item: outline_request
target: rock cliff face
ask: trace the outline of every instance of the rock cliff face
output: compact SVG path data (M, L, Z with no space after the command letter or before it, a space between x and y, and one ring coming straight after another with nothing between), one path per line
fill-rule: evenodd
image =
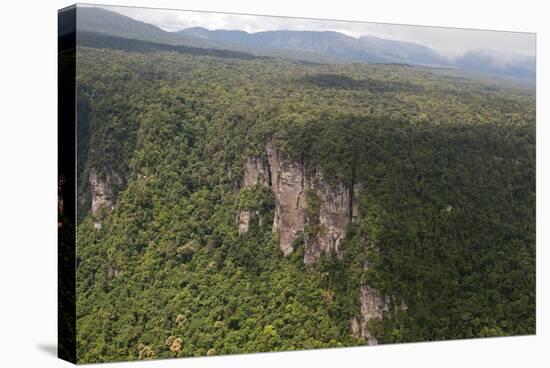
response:
M359 217L358 198L361 188L361 183L352 181L348 183L329 184L319 169L308 175L305 164L284 157L271 141L266 147L267 162L259 158L247 157L242 188L247 190L258 184L270 188L275 198L275 213L271 231L280 233L280 247L285 256L293 252L293 244L300 234L307 232L308 236L304 236L305 251L303 260L307 264L314 264L323 252L340 258L344 251L341 247L349 223L357 221ZM388 298L366 283L361 288L358 294L361 307L361 318L350 318L352 332L355 337L365 339L370 346L378 343L369 330L368 321L375 319L382 319L384 311L388 310ZM239 235L248 232L250 221L254 215L249 209L242 209L239 215ZM316 203L308 203L307 193L313 193ZM317 230L312 233L308 231L308 227L315 226Z
M315 238L306 242L305 261L308 264L316 263L322 252L329 254L334 253L339 259L342 255L340 244L344 238L346 233L347 225L351 222L357 221L358 215L357 198L360 186L356 183L348 186L343 184L338 184L335 186L329 186L323 177L321 172L318 170L313 181L318 184L313 187L319 200L319 222L320 230Z
M269 169L260 158L248 157L245 164L245 171L243 183L243 188L251 188L257 184L267 186L271 186L271 174Z
M275 214L272 228L273 232L280 231L280 247L285 256L290 254L293 250L292 246L299 233L303 231L306 223L305 218L305 210L306 206L304 192L309 184L305 174L304 166L297 162L281 160L279 151L270 143L267 147L267 153L272 181L271 189L275 197Z
M366 284L361 287L360 301L361 305L361 319L359 323L357 320L352 321L352 328L354 323L360 326L360 328L352 329L356 337L361 337L365 339L369 345L375 345L378 343L376 339L369 330L368 326L368 322L374 319L382 319L383 315L383 312L387 311L389 307L389 302L388 298L383 296L378 290L373 288L367 284Z
M242 189L250 189L257 185L261 185L267 187L271 187L271 173L268 166L264 164L260 158L252 157L248 157L245 163L245 169L242 187ZM247 233L249 229L250 223L254 215L258 215L257 211L253 213L251 210L245 208L240 211L238 222L239 236Z
M115 194L114 187L122 184L122 179L117 173L113 172L103 175L104 176L98 175L96 171L91 171L89 175L89 180L91 196L91 208L92 216L94 219L94 226L97 228L101 228L101 224L100 220L103 210L112 211L115 199Z
M242 235L248 232L251 218L251 211L249 210L241 210L239 216L239 235Z
M259 158L251 157L247 158L245 165L245 171L242 188L248 189L258 184L271 188L275 198L275 213L273 221L272 230L280 233L280 247L284 255L289 255L293 250L293 243L310 223L312 219L308 217L307 210L309 205L306 199L306 191L313 191L318 199L318 217L314 222L318 223L319 229L315 237L305 237L305 252L304 261L308 264L315 263L322 253L341 255L340 243L344 239L348 223L357 219L358 215L357 200L360 185L356 184L349 185L341 184L334 186L329 185L319 169L312 175L307 175L305 164L284 158L271 142L266 146L267 164ZM243 234L248 231L251 215L250 210L244 209L239 213L239 233Z

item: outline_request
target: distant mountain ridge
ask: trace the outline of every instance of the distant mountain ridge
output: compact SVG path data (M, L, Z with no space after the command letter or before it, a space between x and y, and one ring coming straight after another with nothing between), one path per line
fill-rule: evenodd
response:
M536 58L512 53L499 54L486 50L473 50L455 58L448 58L430 47L410 42L392 40L371 36L364 36L356 38L334 31L301 31L279 30L250 33L239 30L211 30L201 27L186 28L176 32L167 32L156 26L101 8L81 7L77 13L79 31L100 33L125 38L175 45L238 51L263 56L280 57L309 62L332 63L347 63L351 62L370 63L396 63L432 67L455 68L469 72L485 74L517 80L533 84L536 76Z
M518 54L506 54L498 53L487 50L479 49L481 50L471 50L453 60L452 65L460 69L490 74L500 74L519 78L536 79L536 58Z
M212 47L216 46L216 42L209 42L185 35L171 32L167 32L154 25L139 21L134 19L105 9L93 7L78 7L77 12L77 32L90 32L125 38L152 42L195 47Z
M344 61L374 63L398 63L437 67L451 67L473 72L518 78L535 79L535 58L516 54L498 54L485 50L472 50L454 59L448 58L429 47L411 42L400 41L385 39L373 36L363 36L356 38L332 31L297 31L281 30L250 33L234 30L211 30L201 27L193 27L178 31L177 34L188 35L205 40L223 42L227 44L245 45L249 47L299 50L313 52L338 58Z
M202 27L195 27L177 31L178 34L188 35L205 40L216 41L266 49L270 48L307 51L338 58L350 62L385 63L409 63L422 64L423 58L426 60L425 65L439 65L442 60L431 49L412 43L386 40L370 36L362 37L358 39L333 31L296 31L284 30L249 33L243 31L229 30L215 30L211 31ZM398 57L399 53L407 53L407 51L417 56L421 55L417 59L407 60L402 57ZM391 50L388 45L395 48Z
M206 40L224 42L228 44L241 45L251 47L267 49L281 49L297 51L306 51L337 58L343 61L348 61L374 63L387 63L395 61L384 56L374 53L362 46L360 42L356 39L338 32L328 31L290 31L286 30L276 31L268 31L253 33L248 33L243 31L221 30L210 31L205 28L199 27L195 27L182 30L177 32L178 34L187 35Z
M342 62L343 60L325 55L315 54L298 50L293 51L281 49L263 49L256 47L247 47L243 45L236 44L230 44L184 34L177 32L167 32L158 27L102 8L92 7L78 7L77 12L77 22L78 32L97 33L110 36L156 43L163 43L171 45L235 51L247 53L259 56L265 56L280 57L309 62L318 62L325 63Z
M402 62L406 59L408 63L432 66L447 66L448 62L447 60L431 48L411 42L398 41L385 39L373 36L363 36L358 39L362 46L385 57L398 62Z

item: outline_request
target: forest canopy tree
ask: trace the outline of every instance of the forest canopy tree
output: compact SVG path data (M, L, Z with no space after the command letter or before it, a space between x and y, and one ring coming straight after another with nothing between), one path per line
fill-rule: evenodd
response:
M101 36L102 45L80 46L77 51L78 120L78 197L79 201L77 293L78 361L82 363L127 359L143 359L347 346L367 343L353 333L350 319L361 315L360 288L367 282L392 300L382 319L371 321L369 327L379 343L423 341L535 333L535 95L530 89L491 79L483 82L466 77L457 78L427 68L399 65L317 64L219 51L205 52L173 46L159 47L143 42L137 50L124 39ZM253 156L265 161L265 144L275 141L281 154L303 164L308 172L319 170L330 185L362 183L358 196L359 220L348 224L340 256L323 255L314 265L304 265L304 243L327 230L319 223L320 197L313 191L306 192L307 225L293 243L293 252L285 258L279 247L279 233L271 231L276 206L274 194L263 186L243 187L246 159ZM103 185L103 211L93 212L99 191L90 185L91 176ZM252 219L245 233L239 235L239 211L248 210Z

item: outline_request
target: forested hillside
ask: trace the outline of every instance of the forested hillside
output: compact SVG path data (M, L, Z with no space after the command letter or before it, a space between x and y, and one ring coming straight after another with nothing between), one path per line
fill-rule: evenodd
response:
M110 38L102 44L79 46L77 53L78 133L77 327L78 359L81 363L116 360L161 358L314 348L526 334L535 334L535 95L530 89L493 81L481 82L462 76L436 74L429 69L400 65L316 64L216 50L202 53L190 48L144 46L133 51L127 40ZM290 246L283 251L281 233L272 227L285 200L275 188L274 163L287 170L299 168L303 179L311 182L300 203L301 228L294 226ZM321 214L336 188L350 189L349 217L335 230L324 228ZM345 229L333 252L322 251L312 262L306 262L308 250L328 233ZM376 319L362 294L379 295ZM247 214L246 228L241 227L243 213ZM251 180L250 165L258 169Z

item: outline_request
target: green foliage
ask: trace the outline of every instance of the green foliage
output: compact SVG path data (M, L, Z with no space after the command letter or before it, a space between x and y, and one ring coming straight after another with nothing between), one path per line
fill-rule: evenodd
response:
M307 224L304 232L305 232L308 239L315 239L316 237L322 229L319 223L320 207L320 202L319 197L315 190L311 189L307 189L305 193L306 212L306 216Z
M85 106L79 133L78 174L79 206L77 292L78 359L80 363L127 359L145 359L344 346L365 343L351 337L350 318L359 315L359 289L366 282L392 297L394 308L405 301L407 308L395 308L381 321L371 321L371 329L381 343L524 334L535 332L535 97L527 90L490 86L470 80L451 79L423 69L391 65L338 65L306 64L276 59L244 59L159 51L145 53L79 48L77 67L79 106ZM360 221L349 226L341 258L324 256L310 269L303 264L303 239L297 239L295 251L285 259L279 249L278 235L271 232L275 203L271 190L260 186L240 191L246 155L265 156L265 146L272 138L282 153L304 163L310 172L320 169L329 183L360 183ZM114 190L117 200L113 211L104 217L101 230L95 229L89 212L90 196L87 177L90 171L119 174L124 182ZM314 237L319 231L319 199L315 191L306 191L308 225L305 236ZM239 237L236 217L243 208L254 213L248 233Z

